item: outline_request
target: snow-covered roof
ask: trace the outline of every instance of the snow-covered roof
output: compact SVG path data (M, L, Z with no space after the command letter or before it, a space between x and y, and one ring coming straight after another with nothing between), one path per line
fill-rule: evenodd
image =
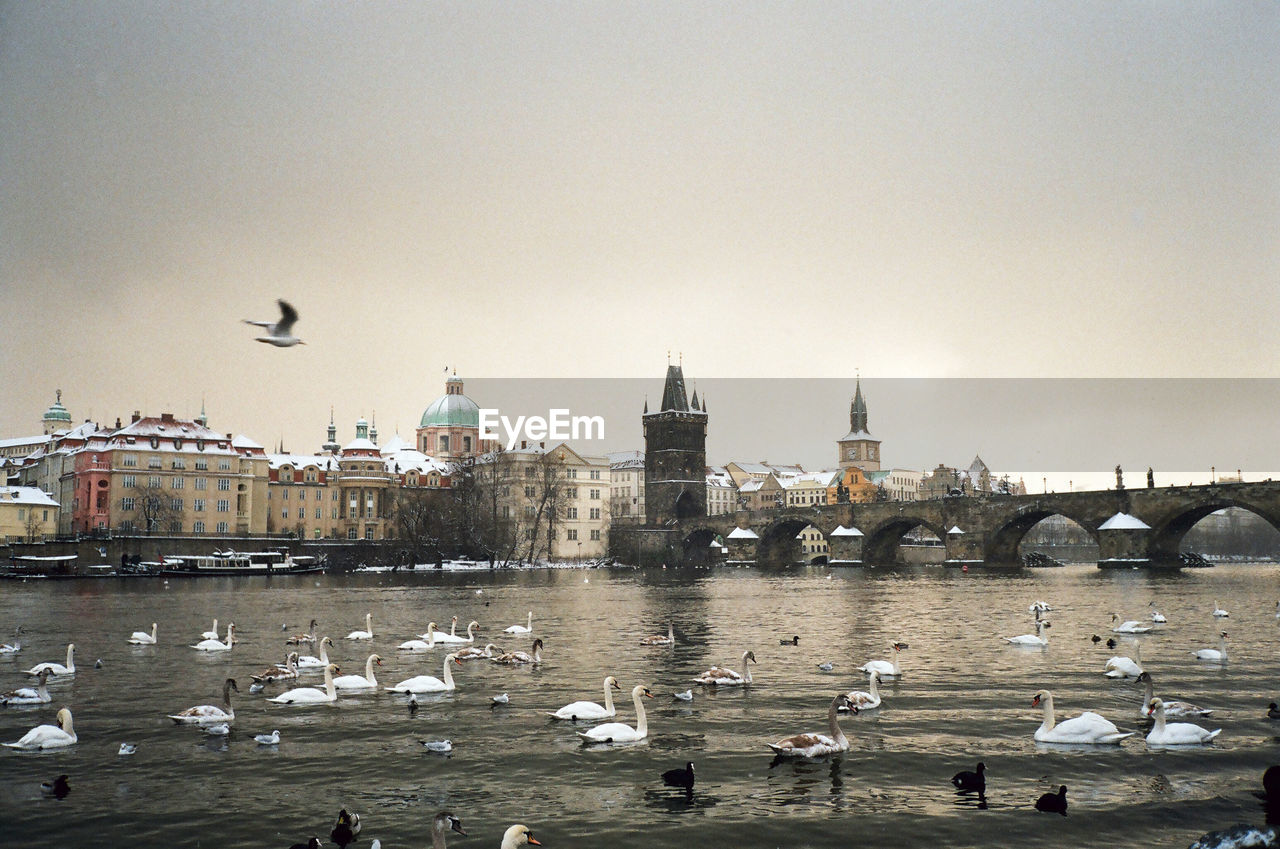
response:
M384 461L387 471L398 474L403 474L413 470L423 474L435 472L445 476L451 472L451 464L438 460L412 448L405 448L390 456L384 456Z
M45 435L32 436L4 439L0 439L0 449L27 446L35 446L45 444L50 441L50 437Z
M1099 526L1099 530L1131 529L1138 530L1147 530L1151 527L1136 517L1128 513L1118 512L1112 516L1105 522Z
M407 449L411 450L415 447L406 441L398 434L393 434L380 448L380 452L385 456Z
M357 438L341 448L343 453L361 451L370 451L376 453L378 452L378 448L373 442L366 438Z
M837 441L840 442L855 440L867 440L879 442L868 432L864 430L860 430L856 431L851 431Z
M286 465L300 469L314 466L323 471L335 471L339 469L337 458L328 454L314 455L286 454L266 454L269 468L278 469Z
M46 506L57 508L59 504L47 493L36 487L20 487L0 486L0 503L13 503L25 505Z
M806 473L788 477L783 483L785 489L800 485L815 485L823 487L830 487L841 474L837 471L824 471L812 473Z
M863 533L855 527L846 528L841 525L832 531L828 536L839 536L858 537L863 536Z
M645 458L643 452L636 450L628 450L630 451L611 452L606 455L610 468L615 469L643 468L645 464Z
M739 490L741 493L746 493L758 491L764 484L764 480L752 478L745 481L743 483Z
M231 441L232 447L237 449L256 450L260 450L265 447L242 434L237 434Z
M957 534L964 534L965 532L956 525L954 525L947 531L948 535Z
M721 487L736 489L732 479L727 472L719 472L711 471L706 476L706 482L708 486Z
M708 547L720 549L724 547L718 540L712 539Z
M749 529L741 528L736 528L726 537L729 539L759 539L758 535Z
M185 439L201 439L209 441L224 441L228 438L223 434L189 420L181 420L174 418L167 420L161 417L147 416L130 423L113 432L115 436L160 436Z

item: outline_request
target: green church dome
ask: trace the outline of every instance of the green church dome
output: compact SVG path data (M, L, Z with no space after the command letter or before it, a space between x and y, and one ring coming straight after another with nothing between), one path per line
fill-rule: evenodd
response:
M72 420L70 414L67 410L61 403L61 391L58 389L56 402L43 414L43 421L48 422L64 422L70 424Z
M454 375L446 383L446 394L439 397L428 406L422 415L419 427L458 427L479 428L479 406L462 392L463 381Z

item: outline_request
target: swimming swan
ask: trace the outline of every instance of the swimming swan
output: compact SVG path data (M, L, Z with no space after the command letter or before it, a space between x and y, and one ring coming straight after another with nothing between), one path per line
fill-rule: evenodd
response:
M1104 673L1107 678L1137 678L1143 674L1141 663L1140 643L1135 642L1133 658L1125 656L1114 656L1108 660L1104 666Z
M327 654L327 647L335 645L330 637L324 637L319 642L319 657L311 656L302 656L298 658L297 664L298 670L307 669L318 669L322 670L331 664Z
M651 646L674 645L675 641L674 634L673 623L669 623L667 636L653 635L644 637L640 641L640 645Z
M460 649L455 653L459 661L463 662L467 661L483 659L492 659L496 656L494 652L501 652L501 649L492 643L487 643L483 650L474 646L470 646Z
M1193 654L1197 659L1218 662L1225 662L1228 660L1227 647L1227 631L1220 632L1219 649L1204 649L1198 650Z
M1165 714L1172 717L1191 716L1207 716L1213 713L1212 709L1205 709L1185 701L1168 700L1163 702ZM1140 718L1149 718L1148 707L1154 696L1153 680L1150 673L1144 671L1138 678L1138 683L1144 684L1144 698L1139 710Z
M1221 729L1210 731L1192 723L1176 723L1166 724L1165 706L1160 698L1152 698L1148 707L1148 714L1154 717L1154 725L1146 737L1148 744L1164 746L1171 745L1192 745L1209 743L1220 734Z
M279 680L293 679L298 677L297 661L298 657L298 652L289 652L286 657L285 665L283 669L278 665L274 665L250 676L253 681L260 683L264 683Z
M742 654L742 663L744 667L745 676L729 668L715 666L705 671L695 678L695 682L703 685L724 686L744 685L752 683L752 677L749 663L757 662L753 651L748 650Z
M472 619L467 628L467 636L463 637L452 634L436 634L435 641L438 643L461 644L474 642L474 629L479 627L479 623Z
M422 675L405 680L393 686L384 688L386 691L405 693L424 693L450 691L455 690L455 685L450 666L451 662L461 665L455 654L449 654L444 658L443 667L443 681L432 676Z
M225 643L215 639L206 639L189 647L200 651L213 652L230 651L234 645L236 641L234 633L235 629L234 623L229 623L227 627L227 637Z
M1052 694L1044 689L1034 693L1032 707L1043 705L1044 721L1033 735L1036 742L1079 744L1117 744L1126 737L1131 736L1133 732L1123 733L1118 731L1115 725L1098 714L1091 712L1084 712L1080 716L1067 720L1060 724L1055 723L1053 700Z
M23 687L0 695L0 704L7 705L18 705L43 704L51 702L51 697L46 686L49 670L42 670L38 675L37 688Z
M1151 632L1152 626L1143 624L1137 620L1127 620L1123 622L1119 622L1119 615L1113 612L1111 615L1113 628L1111 630L1115 633L1138 634Z
M874 670L880 673L882 678L891 677L902 677L898 656L900 651L909 646L905 643L899 641L891 644L892 653L892 661L876 660L869 661L862 666L858 667L860 671L867 672Z
M177 714L167 716L176 723L183 724L210 724L234 721L234 711L231 705L231 698L230 694L232 690L239 691L234 679L228 678L224 681L223 696L223 707L205 704L189 708Z
M67 708L61 708L57 714L57 725L39 725L29 731L18 741L2 745L12 748L37 750L63 747L75 744L78 738L74 731L71 711Z
M316 619L311 619L307 633L297 634L286 640L286 645L300 645L303 643L315 644L316 640L316 630L318 623Z
M1007 643L1018 646L1039 647L1045 647L1048 643L1048 635L1043 633L1043 629L1051 627L1050 623L1040 620L1035 620L1035 626L1036 632L1034 635L1030 634L1026 634L1013 637L1003 637L1002 639Z
M212 628L209 630L204 632L200 635L202 639L218 639L220 635L218 631L218 619L214 617Z
M324 690L312 687L295 688L267 700L278 704L308 704L331 703L337 701L337 696L334 684L333 673L338 672L340 668L333 664L329 664L324 670Z
M134 631L127 642L134 645L154 645L157 641L157 624L153 622L150 634L142 631Z
M632 697L636 709L637 723L634 728L624 723L614 722L600 725L579 734L585 743L611 743L640 741L647 737L647 718L642 701L643 697L653 698L652 694L645 685L636 685L632 691Z
M874 668L868 673L869 683L869 691L851 691L845 695L847 706L840 709L844 710L857 709L854 711L871 710L881 707L881 697L878 690L879 674Z
M791 736L767 745L780 756L788 756L810 758L849 750L849 743L839 725L837 713L843 707L849 707L849 700L842 694L838 694L831 702L828 712L829 735L813 733L804 733Z
M521 824L517 824L509 827L504 834L501 845L501 849L516 849L520 846L526 844L541 845L539 841L535 839L533 833L527 826Z
M608 718L616 716L616 710L613 703L612 690L621 688L614 676L607 676L603 681L604 706L588 701L578 701L567 705L548 715L554 718L575 721Z
M543 641L539 638L532 643L532 655L521 651L514 651L492 658L492 662L504 665L542 664L541 651L543 647Z
M504 633L517 634L528 634L532 633L532 610L527 613L527 624L522 626L518 624L512 625L504 629Z
M436 814L433 820L431 829L432 839L432 849L446 849L446 837L447 831L452 830L466 837L467 833L463 830L461 821L453 814L447 811Z
M398 650L414 651L429 650L434 648L436 643L436 623L429 622L426 633L417 638L406 641L397 646Z
M371 640L373 636L371 621L371 613L366 613L366 626L365 630L355 630L346 635L346 639L353 640Z
M73 675L76 671L73 658L75 646L73 642L67 646L66 665L50 662L44 662L39 664L26 671L30 675L37 675L44 670L48 670L48 673L55 676L64 675Z
M378 654L370 654L366 660L365 676L353 675L341 676L333 680L334 687L341 690L364 689L376 688L378 684L374 675L373 668L375 664L380 666L383 662Z

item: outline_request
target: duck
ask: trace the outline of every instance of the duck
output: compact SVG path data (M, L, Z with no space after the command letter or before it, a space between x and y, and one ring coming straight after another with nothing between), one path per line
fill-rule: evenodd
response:
M359 815L355 813L348 813L345 808L340 810L336 823L330 835L332 841L343 848L355 840L361 829L361 824Z
M70 793L69 778L66 774L61 774L51 781L41 782L41 789L44 794L52 796L58 799L64 799Z
M200 635L202 639L217 639L221 636L218 631L218 619L214 617L213 621L212 628L204 632Z
M674 645L675 641L673 623L669 623L667 635L652 635L644 637L640 639L640 644L646 646L657 646Z
M528 611L527 616L527 621L526 625L514 624L504 629L504 633L515 634L528 634L532 633L532 611Z
M542 845L539 841L535 839L532 831L526 826L522 824L516 824L509 827L504 833L500 849L516 849L523 844Z
M576 721L609 718L616 716L616 710L613 703L612 690L622 690L615 677L610 675L603 679L604 706L590 701L577 701L564 706L549 715L554 719Z
M1104 676L1111 678L1138 678L1144 671L1141 665L1140 644L1135 641L1134 648L1134 657L1122 656L1114 656L1108 660L1104 666Z
M491 658L492 662L504 665L541 664L541 651L543 647L543 641L539 638L532 643L532 656L522 651L514 651Z
M254 741L260 745L278 745L280 741L280 733L278 729L269 734L259 734L254 736Z
M975 771L960 771L952 777L951 782L959 792L977 792L981 794L985 792L985 766L984 762L978 762Z
M319 648L319 657L311 656L302 656L297 659L297 666L299 670L304 669L318 669L322 670L329 665L329 660L327 654L327 647L332 647L334 644L331 638L326 636L320 639L317 644Z
M829 735L813 733L802 733L785 738L767 745L779 756L811 758L849 750L849 743L839 725L838 712L842 706L846 707L856 712L856 706L850 705L844 694L837 694L830 704L828 712Z
M1267 717L1269 719L1280 719L1280 706L1277 706L1277 702L1270 702L1268 706Z
M43 704L51 702L51 696L47 688L47 680L51 672L46 669L37 674L37 684L35 688L25 687L19 688L0 695L0 704L7 705L20 705Z
M684 768L676 768L670 769L662 773L662 778L665 785L688 788L692 787L695 781L694 766L692 762L687 762Z
M1167 700L1163 702L1166 716L1208 716L1214 712L1210 709L1205 709L1184 701ZM1144 672L1136 678L1139 683L1144 685L1144 698L1138 714L1143 718L1148 718L1148 707L1154 696L1153 680L1149 672Z
M636 685L631 692L636 711L637 720L634 728L624 723L615 722L602 724L579 734L585 743L612 743L635 742L645 739L648 733L647 718L642 701L643 698L653 698L653 695L645 685Z
M78 739L73 727L71 709L63 707L56 714L57 725L40 725L33 728L15 742L2 744L6 747L18 749L37 750L66 747L75 744Z
M236 641L235 636L235 627L234 623L229 623L227 627L227 634L226 641L222 642L215 638L207 638L189 647L199 651L214 652L230 651L233 647Z
M304 633L294 635L286 640L286 644L291 645L300 645L304 643L313 644L316 642L316 630L318 623L316 619L311 619L309 625L308 631Z
M416 676L383 689L388 691L411 694L450 691L455 690L455 685L450 666L451 662L460 664L453 653L444 658L443 667L443 680L427 675Z
M1113 627L1111 629L1113 633L1132 634L1138 634L1147 633L1152 630L1152 626L1142 624L1137 620L1128 620L1121 622L1117 613L1111 613L1111 619Z
M1148 707L1148 714L1154 717L1154 724L1146 738L1149 745L1167 746L1172 745L1193 745L1210 743L1220 734L1221 729L1210 731L1192 723L1167 723L1164 702L1158 698L1152 698Z
M340 670L338 666L331 664L324 669L324 689L309 687L294 688L267 700L278 704L307 704L330 703L335 702L337 698L333 677Z
M1036 620L1035 625L1036 634L1026 634L1013 637L1002 637L1003 640L1011 645L1033 647L1045 647L1048 643L1048 635L1043 633L1043 629L1051 627L1051 623L1041 620Z
M373 667L382 665L382 660L378 654L372 654L366 659L365 676L353 675L341 676L333 680L334 687L340 690L373 689L378 686L374 673Z
M1212 616L1216 618L1228 618L1230 615L1228 611L1222 608L1215 599L1214 605L1214 609L1212 612Z
M1066 797L1067 789L1066 785L1061 785L1057 793L1043 793L1035 803L1036 810L1043 812L1054 813L1058 813L1065 816L1068 808Z
M1124 738L1132 736L1133 732L1119 732L1115 725L1098 714L1086 711L1079 716L1056 725L1054 714L1053 694L1046 690L1039 690L1033 696L1032 706L1043 706L1044 719L1042 725L1033 733L1036 742L1079 744L1119 744Z
M152 622L151 632L137 631L133 632L127 643L134 645L155 645L157 641L157 623Z
M429 622L427 628L427 632L417 638L406 641L397 646L397 650L416 651L430 650L435 648L436 641L436 623Z
M845 695L847 705L844 710L855 708L859 711L878 709L881 705L881 697L878 690L879 674L876 670L872 670L868 673L869 685L869 691L851 691Z
M1091 640L1095 645L1101 642L1103 640L1099 635L1095 634L1091 637Z
M744 685L752 683L752 678L749 663L757 663L754 653L749 650L743 653L742 660L745 676L729 668L714 666L702 673L694 679L696 683L715 686L729 686Z
M779 640L779 645L789 645L798 646L800 638L798 635L794 635L793 637Z
M234 711L231 705L231 698L230 693L234 690L238 692L238 687L235 680L228 677L224 682L222 707L207 704L195 706L168 717L178 724L209 724L234 721Z
M1215 662L1225 662L1228 660L1227 645L1227 631L1220 632L1219 645L1219 649L1201 649L1194 652L1194 656L1200 660Z
M491 659L498 655L494 653L503 651L493 643L489 643L482 649L472 646L465 647L455 652L459 661L463 662L482 659Z
M371 613L366 613L365 630L355 630L346 635L346 639L351 640L371 640L374 636L371 623Z
M1150 602L1149 605L1151 609L1150 617L1152 622L1156 624L1166 624L1168 619L1154 607L1154 602Z
M881 678L892 677L901 677L902 673L899 665L898 652L909 647L906 643L898 641L891 644L892 656L892 661L876 660L869 661L858 668L861 672L869 672L873 669L881 674Z
M1107 638L1106 645L1108 649L1114 650L1117 645L1117 641L1113 638Z
M75 675L74 657L75 643L69 643L67 648L66 663L62 664L54 662L45 662L38 664L27 670L27 675L38 676L42 670L47 670L49 674L54 676Z
M450 753L454 747L449 739L435 741L422 741L425 748L429 751L439 753Z
M455 644L474 643L474 630L479 627L479 623L473 619L468 625L467 630L467 636L463 637L452 634L437 634L435 638L436 642L441 643Z
M254 682L262 683L280 680L293 679L298 677L298 652L289 652L286 656L285 666L282 670L279 665L272 665L257 673L250 676Z
M432 836L432 849L446 849L446 833L451 830L465 837L467 833L463 828L460 819L450 812L445 811L436 814L432 822L431 832Z
M15 637L13 643L0 644L0 655L17 654L21 649L21 642L20 638L23 631L22 627L18 626L15 630Z

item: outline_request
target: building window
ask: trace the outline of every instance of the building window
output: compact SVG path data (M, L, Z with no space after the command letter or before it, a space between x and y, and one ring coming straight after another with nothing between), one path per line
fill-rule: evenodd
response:
M207 490L207 478L195 478L195 489L200 491Z
M175 511L182 511L184 507L184 499L180 498L172 498L171 501L171 509Z
M530 541L534 540L534 529L530 528L526 528L524 532L524 536L525 540Z
M349 540L354 540L358 538L358 534L357 529L353 527L348 529L348 536L347 534Z
M193 533L201 534L205 532L205 522L198 520L193 523L192 529Z
M510 518L510 507L507 505L502 505L502 516L505 520Z
M186 467L184 459L180 458L175 458L171 464L171 468L177 470L185 470Z
M565 491L566 498L571 499L576 499L578 496L578 491L576 487L567 487Z
M193 510L196 512L204 512L206 503L204 499L193 499Z
M578 508L574 507L568 507L566 511L566 518L572 520L576 520L578 517Z
M220 459L218 465L218 469L223 471L230 470L231 464L229 459Z
M533 519L536 514L534 507L530 506L525 506L524 510L524 514L526 519Z
M592 520L599 520L601 517L601 508L590 508L590 513L589 518Z
M282 508L281 513L281 518L287 520L288 516L288 507Z
M185 478L179 476L172 478L172 489L179 490L184 489L185 485Z
M439 451L441 453L448 453L449 449L449 437L447 434L443 434L438 437Z
M318 520L322 519L322 508L316 506L315 511L315 519Z
M595 500L600 500L600 489L590 489L590 499Z
M124 475L122 478L122 486L127 489L131 489L136 487L136 476L132 475Z
M566 477L572 479L576 479L577 475L577 470L574 468L569 468L566 472Z
M289 489L283 489L281 496L282 500L289 500Z
M600 470L596 469L591 469L593 470L589 470L589 475L590 479L597 480L601 480Z
M125 467L137 467L137 455L127 454L122 457L121 465Z
M373 540L375 537L375 529L372 527L367 527L365 530L365 540Z
M463 436L463 447L464 453L471 453L472 449L472 438L469 436Z
M536 490L534 486L525 486L524 491L525 497L530 498L534 498L535 496Z
M158 456L150 456L148 459L148 468L157 469L161 468L162 464L162 459Z
M593 541L599 541L601 538L601 533L599 529L592 529L590 532L590 539Z
M216 528L216 533L221 534L225 534L229 532L229 523L224 521L217 523Z
M230 503L228 499L221 499L217 501L216 508L217 512L230 512Z
M194 468L197 470L208 470L208 463L207 459L201 458L197 458L194 463Z
M566 540L573 541L578 539L578 531L575 529L568 529L566 533Z
M154 489L161 487L161 478L158 476L149 476L148 481L148 487Z

